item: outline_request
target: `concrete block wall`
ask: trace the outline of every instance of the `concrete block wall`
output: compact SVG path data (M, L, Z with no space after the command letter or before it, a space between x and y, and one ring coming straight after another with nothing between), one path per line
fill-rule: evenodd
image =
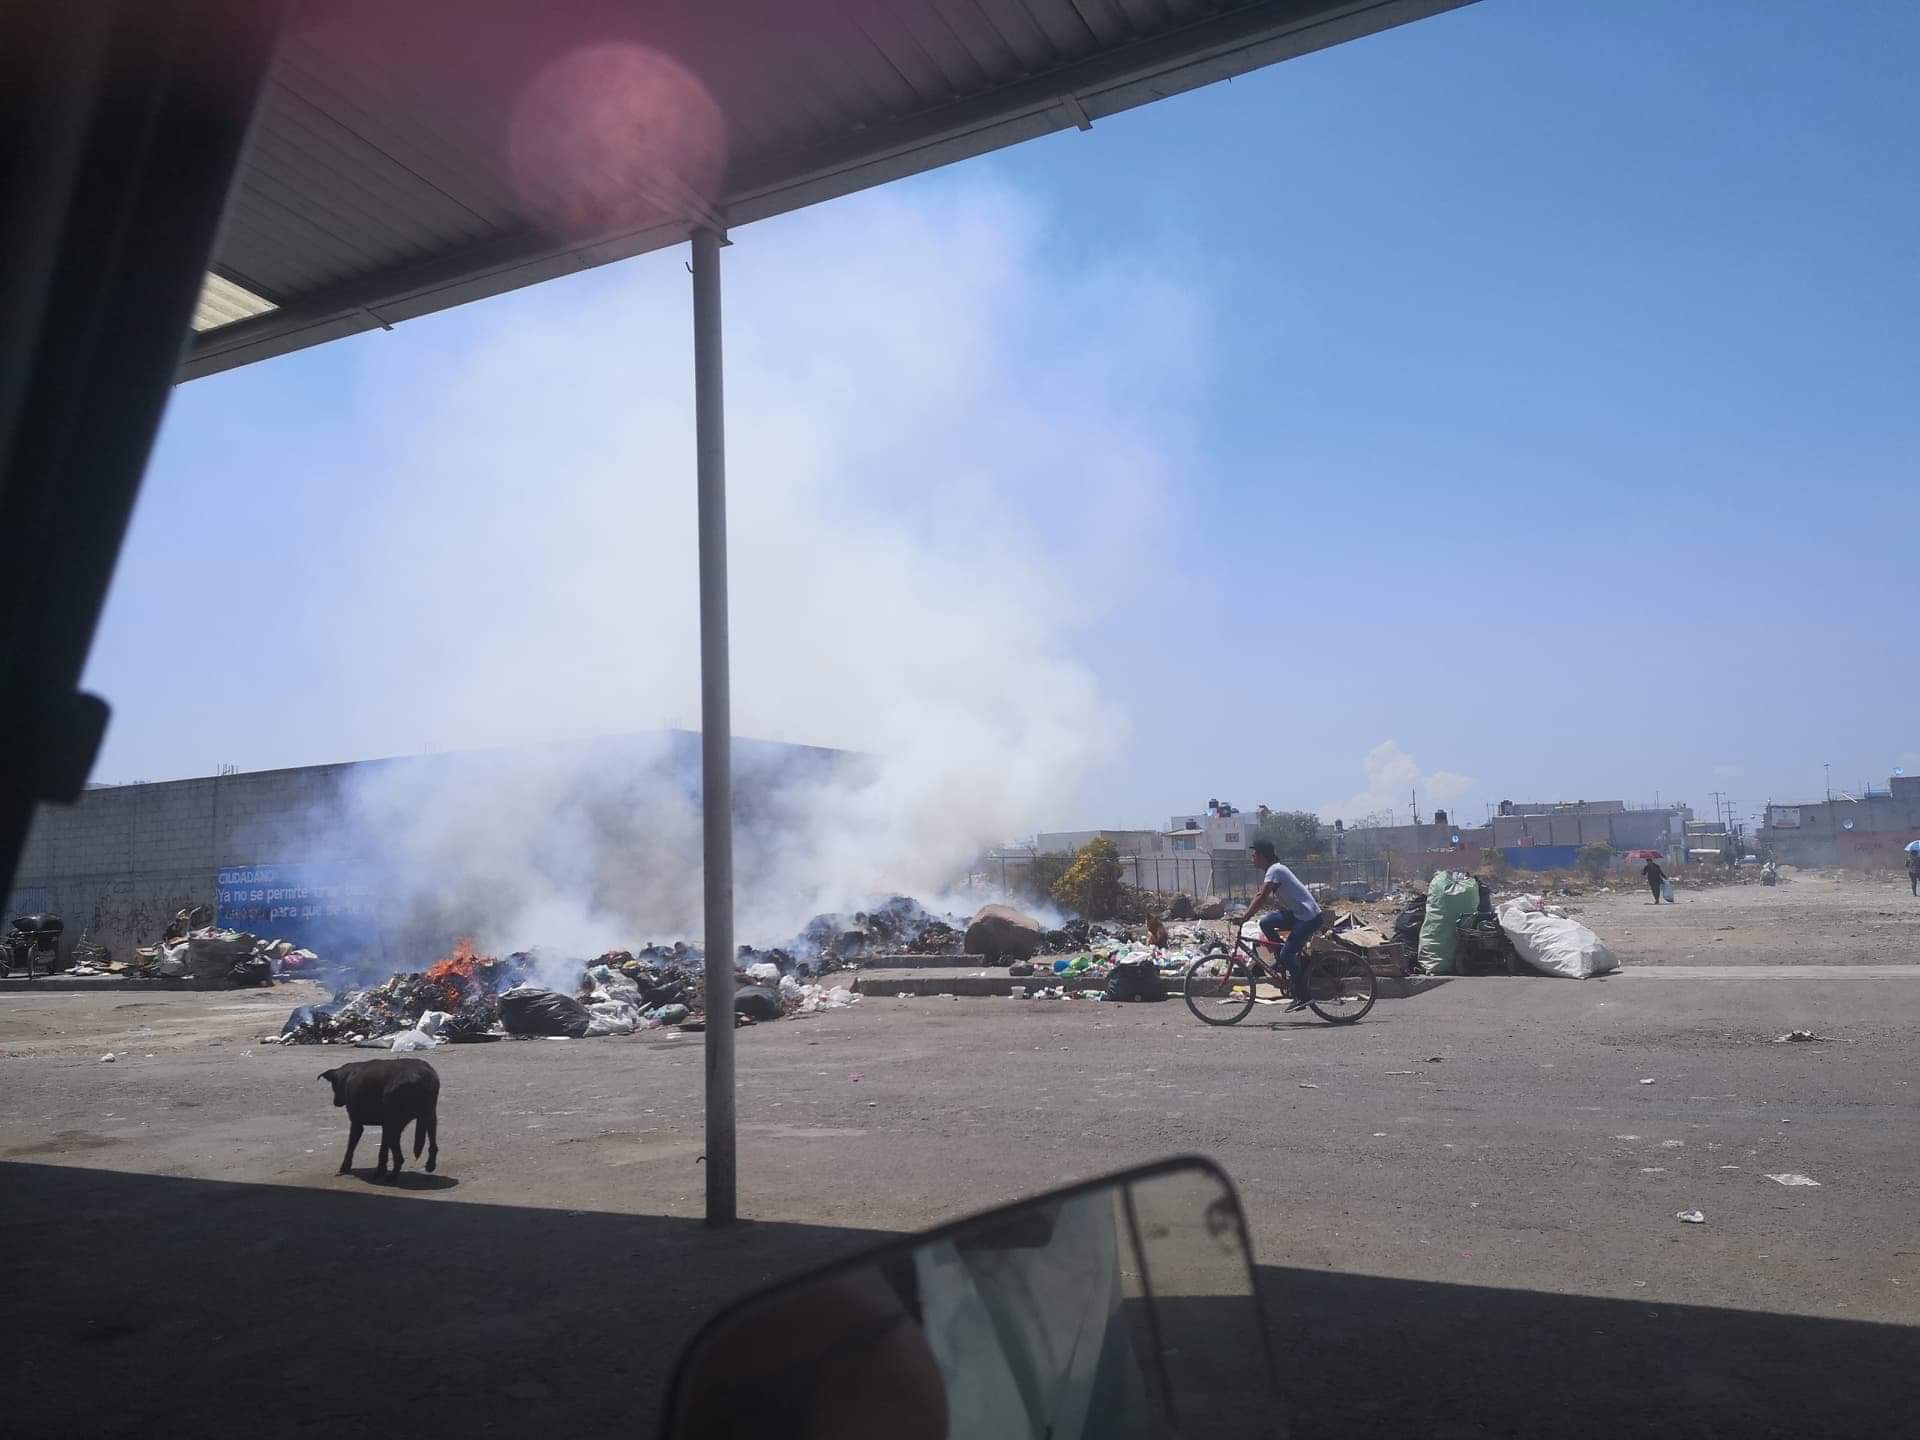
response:
M43 806L36 815L0 926L14 914L45 910L63 916L68 948L84 933L123 954L134 946L156 943L167 922L184 906L215 903L217 872L224 867L353 861L361 857L339 854L340 820L352 781L383 769L430 774L457 765L463 778L484 785L494 766L553 765L555 774L665 774L679 780L691 805L699 798L699 735L670 730L507 751L442 754L90 789L73 806ZM832 779L858 782L863 772L847 752L735 738L736 823L772 825L783 812L788 785L805 788Z
M69 946L85 934L121 953L135 945L155 943L170 917L186 905L214 903L216 872L222 867L301 855L336 807L345 765L90 789L72 806L42 806L35 817L5 915L44 909L65 918Z

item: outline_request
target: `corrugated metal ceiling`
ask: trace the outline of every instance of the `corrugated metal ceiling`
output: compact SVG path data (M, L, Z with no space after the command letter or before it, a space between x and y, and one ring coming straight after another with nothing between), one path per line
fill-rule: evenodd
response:
M183 377L199 376L678 242L701 223L735 226L1041 135L1468 2L1462 0L839 0L307 0L282 53L216 256L215 273L273 306L197 335Z

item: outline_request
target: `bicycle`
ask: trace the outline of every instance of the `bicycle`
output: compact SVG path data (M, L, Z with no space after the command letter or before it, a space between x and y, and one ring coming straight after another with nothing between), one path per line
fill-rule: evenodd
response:
M1209 1025L1231 1025L1245 1018L1256 1004L1276 1004L1292 998L1289 976L1273 960L1278 947L1265 939L1251 943L1243 933L1230 950L1219 942L1189 964L1184 976L1185 1001L1192 1014ZM1377 978L1365 957L1330 946L1310 950L1303 958L1309 1009L1331 1024L1352 1024L1367 1015L1377 998ZM1259 993L1264 985L1278 993L1270 997Z

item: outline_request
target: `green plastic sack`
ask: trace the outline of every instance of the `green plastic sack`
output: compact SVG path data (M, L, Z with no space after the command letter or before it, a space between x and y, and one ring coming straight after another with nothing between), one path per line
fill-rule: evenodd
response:
M1435 873L1430 883L1425 918L1421 927L1417 961L1419 968L1426 974L1450 975L1457 973L1457 922L1478 909L1478 884L1471 874L1443 870Z

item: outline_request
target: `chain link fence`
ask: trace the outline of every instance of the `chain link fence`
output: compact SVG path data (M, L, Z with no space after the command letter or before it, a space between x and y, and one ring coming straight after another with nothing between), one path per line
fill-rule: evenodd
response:
M1168 898L1182 893L1200 899L1212 895L1243 906L1261 886L1265 870L1248 859L1232 859L1203 853L1194 855L1144 856L1124 853L1118 857L1120 884L1145 895ZM1317 862L1291 862L1290 867L1305 885L1327 887L1334 898L1357 899L1386 892L1392 883L1392 863L1387 857L1359 857ZM1000 855L970 877L969 887L1014 896L1034 893L1035 857L1027 855ZM1084 902L1075 908L1086 911Z

